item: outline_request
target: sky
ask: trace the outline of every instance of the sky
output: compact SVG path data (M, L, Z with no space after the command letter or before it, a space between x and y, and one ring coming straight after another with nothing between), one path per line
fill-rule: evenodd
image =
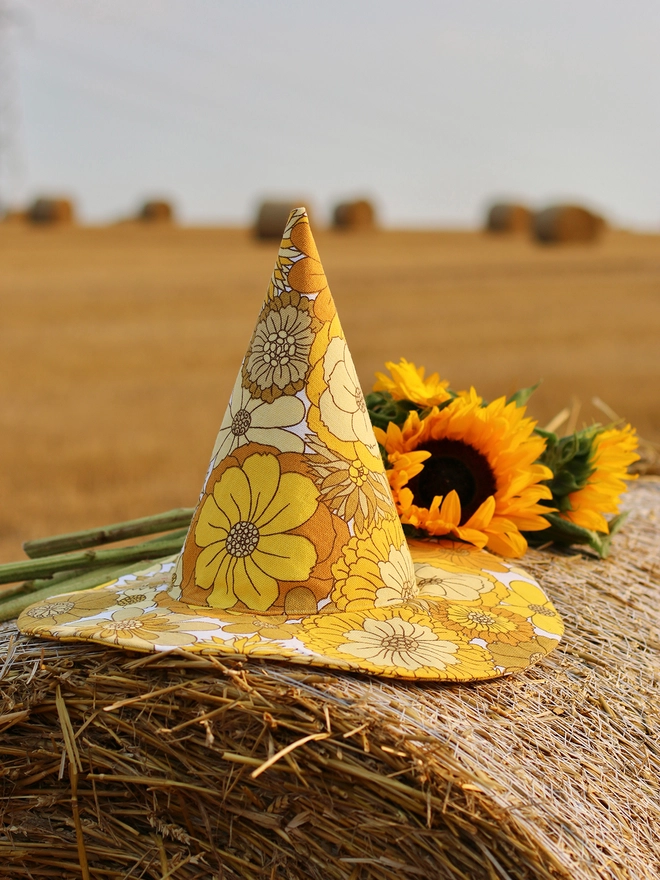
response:
M0 0L12 23L4 26L0 63L0 111L11 124L0 168L0 194L18 203L42 194L72 194L83 220L102 223L132 213L145 197L171 197L185 223L250 223L262 197L303 197L322 219L337 201L366 195L374 201L385 225L411 227L466 227L481 223L486 205L494 199L520 200L534 208L558 201L577 201L600 211L617 226L660 231L660 2L654 0L405 0L84 0Z

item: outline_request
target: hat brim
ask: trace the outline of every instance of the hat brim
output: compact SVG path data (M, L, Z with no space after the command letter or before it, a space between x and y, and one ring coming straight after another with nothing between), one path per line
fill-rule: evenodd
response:
M485 551L454 542L409 541L420 593L406 602L390 602L385 583L375 597L352 602L342 611L331 605L310 616L290 620L281 615L236 612L229 610L187 605L171 595L171 581L177 558L172 557L137 573L129 574L94 589L51 597L24 610L17 624L24 633L41 637L94 642L148 653L176 649L205 654L234 654L413 680L470 681L490 679L531 666L556 646L563 632L562 620L536 581L524 570Z

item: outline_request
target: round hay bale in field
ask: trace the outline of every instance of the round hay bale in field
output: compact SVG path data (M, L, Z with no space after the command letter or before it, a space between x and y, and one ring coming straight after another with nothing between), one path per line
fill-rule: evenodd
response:
M140 209L137 216L139 220L148 223L174 223L175 213L172 203L166 200L149 200L144 203Z
M555 205L534 214L532 231L536 240L542 243L555 243L590 242L596 240L605 228L605 222L603 218L583 207L576 205Z
M497 203L492 205L488 211L486 219L486 231L494 233L519 233L528 234L531 228L533 215L532 211L524 205L515 203Z
M28 216L27 211L19 210L12 210L7 211L1 219L4 224L15 225L20 225L25 224L28 220Z
M40 640L19 635L12 623L0 628L0 795L4 820L0 833L0 877L37 877L250 878L289 880L399 880L410 877L456 880L656 880L660 874L660 664L658 652L660 479L642 478L631 489L628 505L634 513L606 562L580 553L530 551L524 566L542 581L568 626L563 643L533 668L516 675L517 645L501 643L502 663L514 674L495 681L469 685L415 684L241 657L191 655L184 652L138 654L90 644Z
M70 224L75 221L75 210L73 201L68 198L59 198L41 197L36 199L28 209L27 214L28 219L31 223L47 225L61 225Z
M293 209L309 203L304 199L278 201L263 201L259 207L254 227L254 232L257 238L264 239L281 239L289 216ZM312 215L308 207L307 208L308 217Z
M376 213L373 205L369 200L363 199L348 201L337 204L333 213L333 224L335 228L352 231L372 229L376 227Z

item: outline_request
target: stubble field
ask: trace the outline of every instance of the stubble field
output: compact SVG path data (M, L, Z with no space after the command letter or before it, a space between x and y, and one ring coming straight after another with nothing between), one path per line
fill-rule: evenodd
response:
M226 403L262 302L278 244L256 242L247 230L122 227L36 230L0 226L0 561L20 558L22 540L130 518L195 503ZM597 245L542 249L523 239L491 238L476 232L380 232L357 235L318 231L317 243L364 390L368 391L383 362L404 356L444 375L456 389L473 385L489 399L544 379L528 410L542 425L568 404L580 423L607 418L590 403L595 396L635 425L643 438L660 441L660 237L611 232Z

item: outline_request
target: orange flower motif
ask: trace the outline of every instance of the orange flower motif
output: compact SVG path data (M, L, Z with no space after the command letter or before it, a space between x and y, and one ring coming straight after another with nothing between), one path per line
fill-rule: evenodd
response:
M435 536L450 535L481 548L486 547L504 555L519 557L527 550L527 543L521 532L548 528L547 520L541 515L551 510L537 502L551 498L551 490L540 482L553 476L548 467L535 463L544 449L545 441L532 433L536 422L524 417L525 408L500 398L485 407L472 389L440 410L435 406L424 420L412 411L401 429L391 422L386 433L375 427L376 436L387 452L391 468L387 473L401 521Z
M434 607L434 616L448 628L461 633L469 639L482 638L488 643L494 641L513 645L532 640L534 636L533 627L524 617L503 607L489 608L480 606L478 602L457 604L449 603Z

